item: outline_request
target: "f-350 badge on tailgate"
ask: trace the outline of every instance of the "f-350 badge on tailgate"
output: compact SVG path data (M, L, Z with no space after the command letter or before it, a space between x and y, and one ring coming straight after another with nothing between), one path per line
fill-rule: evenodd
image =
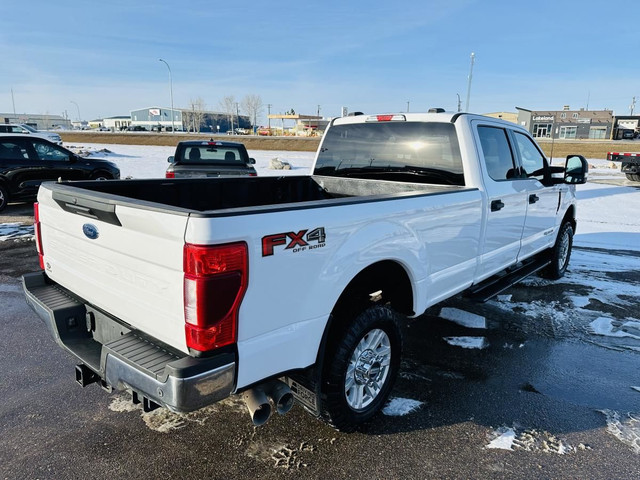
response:
M326 239L325 228L321 227L310 230L302 230L298 232L289 232L267 235L262 238L262 256L269 256L274 255L274 251L275 247L286 245L284 250L291 250L295 253L324 247Z

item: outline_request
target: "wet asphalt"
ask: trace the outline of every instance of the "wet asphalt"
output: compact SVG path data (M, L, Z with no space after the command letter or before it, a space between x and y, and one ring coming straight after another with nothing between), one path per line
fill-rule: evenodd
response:
M35 314L25 304L19 281L21 273L38 270L33 242L0 241L0 478L38 478L42 479L126 477L149 478L320 478L324 479L421 478L539 478L640 479L640 442L640 391L640 350L640 328L632 320L640 321L635 294L640 288L640 257L619 252L576 250L569 274L560 283L531 279L509 289L501 299L479 305L460 295L405 323L405 356L392 397L422 401L418 410L403 416L379 415L355 434L342 434L319 422L297 406L286 416L274 416L264 427L253 427L241 401L236 397L185 417L158 410L148 415L130 405L124 395L108 394L95 385L82 389L74 382L74 358L59 349ZM453 308L485 317L487 329L467 328L441 318L442 308ZM607 273L590 271L588 259L598 254L628 268ZM467 349L449 344L444 338L460 336L484 337L485 349ZM516 438L511 451L486 448L498 433L512 429ZM11 205L0 218L0 222L30 221L30 207ZM591 325L599 318L610 319L614 335L596 335ZM587 300L577 306L574 296Z

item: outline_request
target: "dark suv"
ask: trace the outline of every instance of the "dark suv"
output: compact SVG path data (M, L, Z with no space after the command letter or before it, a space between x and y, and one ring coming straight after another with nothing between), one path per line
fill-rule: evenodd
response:
M177 144L175 155L168 158L170 165L167 169L165 178L196 177L245 176L257 176L254 166L255 160L249 156L245 147L242 143L210 140L212 141L185 141Z
M47 181L54 181L60 178L64 180L109 179L120 179L120 171L115 164L106 160L83 158L62 147L40 138L21 135L8 135L0 134L0 212L10 202L35 200L40 183Z

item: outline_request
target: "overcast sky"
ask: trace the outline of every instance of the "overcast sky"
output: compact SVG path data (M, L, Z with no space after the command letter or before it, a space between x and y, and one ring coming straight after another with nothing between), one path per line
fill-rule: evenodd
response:
M272 113L283 113L292 108L298 113L315 114L319 103L323 116L339 116L341 106L369 113L405 111L423 111L436 106L456 111L458 93L465 109L471 51L476 53L469 110L473 112L515 111L516 106L532 109L560 109L567 104L573 108L612 109L619 115L628 114L633 95L639 97L636 112L640 114L640 42L638 13L632 2L613 4L592 0L521 1L517 0L425 0L403 1L352 0L309 2L246 1L242 2L157 0L51 1L34 0L4 3L0 20L0 112L13 112L11 92L13 88L16 113L62 114L66 110L73 121L78 117L75 101L84 120L127 114L133 109L170 105L168 68L157 59L164 58L172 68L175 107L186 107L192 98L201 97L209 110L218 110L221 98L233 94L238 101L248 94L259 94L265 104L272 104Z

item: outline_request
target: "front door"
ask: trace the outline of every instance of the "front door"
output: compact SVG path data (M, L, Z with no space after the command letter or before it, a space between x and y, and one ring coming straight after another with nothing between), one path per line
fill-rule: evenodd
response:
M552 185L549 167L546 159L532 139L520 132L512 131L514 148L521 168L521 177L519 181L526 196L527 212L522 237L519 259L523 259L549 247L554 243L555 237L556 218L561 201L562 189L561 185Z
M523 182L518 177L518 171L506 128L479 124L476 129L477 139L484 169L483 178L488 198L485 215L487 220L476 281L481 280L517 262L527 208Z

